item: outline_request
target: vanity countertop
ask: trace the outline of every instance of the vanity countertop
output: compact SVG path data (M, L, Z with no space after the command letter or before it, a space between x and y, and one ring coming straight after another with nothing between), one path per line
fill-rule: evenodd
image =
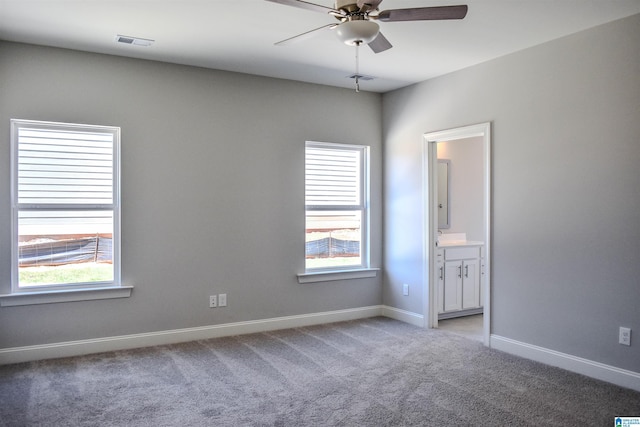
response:
M443 234L439 234L436 242L436 246L441 247L462 247L483 246L485 242L477 241L467 240L467 233L445 233Z
M444 248L453 247L458 247L479 246L483 246L485 242L479 241L472 241L466 240L462 241L452 240L450 241L441 241L436 243L437 248L438 247Z

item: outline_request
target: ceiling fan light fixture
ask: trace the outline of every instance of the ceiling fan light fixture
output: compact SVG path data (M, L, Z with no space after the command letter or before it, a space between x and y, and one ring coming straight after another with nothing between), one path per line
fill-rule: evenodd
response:
M376 38L379 32L379 26L377 23L366 20L352 20L344 22L337 27L336 30L337 37L345 44L353 46L360 44L368 44Z

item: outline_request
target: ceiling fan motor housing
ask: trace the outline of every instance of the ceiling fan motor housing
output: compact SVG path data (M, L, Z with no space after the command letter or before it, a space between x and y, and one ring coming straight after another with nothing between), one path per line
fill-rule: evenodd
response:
M354 12L359 10L360 9L357 5L357 2L353 0L336 0L335 3L335 9L338 10L344 10L347 12Z

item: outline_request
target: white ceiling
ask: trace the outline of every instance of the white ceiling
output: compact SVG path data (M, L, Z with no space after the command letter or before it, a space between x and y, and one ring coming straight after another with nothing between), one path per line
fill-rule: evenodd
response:
M355 48L342 44L329 29L314 37L288 46L273 46L276 42L320 26L338 21L329 15L261 0L0 0L0 39L183 64L351 88L355 82L348 78L355 71ZM470 7L466 19L457 21L380 22L381 30L395 48L375 55L367 46L360 51L360 73L376 77L371 81L361 82L361 90L384 92L422 81L601 24L640 12L640 0L383 0L380 10L428 6L466 4ZM152 39L156 42L150 47L132 46L114 42L117 34ZM306 0L318 4L333 7L333 0Z

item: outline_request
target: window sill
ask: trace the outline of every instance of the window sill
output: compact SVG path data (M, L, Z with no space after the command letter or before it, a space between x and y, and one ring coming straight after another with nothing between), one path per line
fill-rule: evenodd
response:
M355 279L376 277L379 270L379 268L362 268L364 269L350 270L344 270L322 271L302 273L297 275L299 283L309 283L331 281L351 279Z
M4 307L30 305L55 303L106 299L123 298L127 298L131 296L133 286L90 288L78 289L47 291L26 292L0 295L0 307Z

